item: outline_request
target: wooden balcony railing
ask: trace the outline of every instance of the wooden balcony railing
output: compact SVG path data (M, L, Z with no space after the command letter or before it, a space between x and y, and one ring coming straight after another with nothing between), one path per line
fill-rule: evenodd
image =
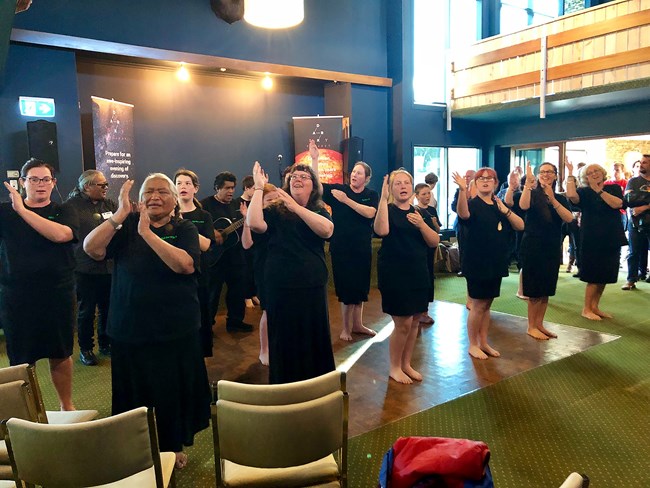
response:
M525 100L571 92L578 92L591 88L650 78L650 0L620 0L558 18L552 21L511 34L490 38L477 43L462 52L452 54L451 73L452 84L451 99L451 111L484 107L491 105Z

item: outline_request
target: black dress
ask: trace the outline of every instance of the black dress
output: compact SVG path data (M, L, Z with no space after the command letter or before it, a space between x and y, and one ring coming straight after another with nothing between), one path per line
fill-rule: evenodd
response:
M430 280L429 301L431 303L434 299L435 289L434 285L435 281L435 274L434 265L436 250L436 248L428 247L427 254L427 266L429 273ZM421 213L424 219L437 223L439 229L441 226L437 212L434 206L429 206L426 208L418 207L418 209Z
M508 270L510 251L510 233L512 228L506 216L498 208L496 204L488 204L479 197L474 197L467 202L470 216L467 220L459 219L459 224L462 228L464 239L463 244L465 249L462 263L462 272L466 279L469 297L475 299L490 299L500 296L500 287L502 278L508 275Z
M345 204L338 201L332 194L332 190L340 190L356 203L377 209L378 203L378 194L373 190L366 188L358 193L354 192L349 185L335 184L323 184L323 200L332 208L332 219L334 223L334 232L330 242L330 252L332 259L332 268L336 294L340 302L347 304L359 304L368 300L370 284L372 253L372 224L374 219L364 217Z
M378 273L378 285L382 298L382 309L385 313L395 316L410 316L426 312L428 308L430 288L430 277L426 262L429 248L419 230L407 220L407 214L416 212L415 208L411 206L408 210L402 210L393 204L388 204L389 233L382 238L382 243L378 253L377 267ZM431 226L430 219L425 219L426 224Z
M262 310L266 310L267 298L267 294L264 277L264 271L268 249L268 242L269 234L268 233L259 234L252 232L251 235L253 242L253 246L248 250L252 251L252 264L254 280L258 298L260 302L260 307Z
M611 207L595 192L589 187L576 189L580 199L579 206L582 212L580 239L580 280L587 283L596 283L601 284L616 283L618 277L621 246L627 244L620 216L620 210ZM603 191L621 199L623 198L622 189L618 184L604 186Z
M213 357L213 332L212 328L214 321L214 317L210 314L209 279L209 250L201 253L201 261L200 274L198 278L198 293L201 315L201 325L199 334L204 357ZM183 212L183 218L192 222L197 228L199 235L206 237L211 241L211 246L214 246L214 228L211 215L209 212L197 207L192 212Z
M36 208L25 207L40 216L71 228L74 238L68 243L55 243L44 237L25 222L13 209L10 203L0 203L0 321L4 328L10 364L33 363L42 358L64 359L71 356L73 348L74 311L76 299L74 291L74 272L75 262L72 245L77 242L78 222L76 211L69 205L52 202L48 206Z
M324 253L324 240L313 232L303 220L283 207L277 205L264 209L264 218L268 227L268 251L264 273L264 280L266 288L269 349L269 382L273 384L292 382L312 378L334 370L335 366L331 342L327 300L327 282L328 276ZM329 219L329 215L324 208L316 212Z
M162 451L181 452L183 445L193 445L193 435L208 426L210 415L210 392L198 334L201 319L197 288L197 273L186 275L173 272L146 243L137 232L139 215L131 214L109 244L106 256L115 258L108 329L112 342L112 413L117 414L140 406L155 407L160 447ZM193 258L195 269L200 267L200 253L197 228L187 220L174 220L160 228L151 227L153 232L167 242L187 252Z
M559 271L562 260L562 220L556 211L549 202L540 186L531 191L530 207L526 212L525 227L520 248L520 255L522 263L522 279L524 295L531 298L541 298L555 295ZM555 193L556 201L570 211L570 206L567 199L563 196Z

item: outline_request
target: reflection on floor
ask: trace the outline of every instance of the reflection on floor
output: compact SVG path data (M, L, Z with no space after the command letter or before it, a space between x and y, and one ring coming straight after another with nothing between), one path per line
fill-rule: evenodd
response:
M414 353L413 366L425 376L423 382L410 385L402 385L388 379L388 336L392 326L391 318L381 312L380 299L376 290L372 290L370 299L364 310L365 324L380 332L374 340L360 335L351 343L339 340L340 311L334 296L330 300L330 320L337 367L348 371L347 387L350 394L350 437L355 436L417 412L448 401L509 377L580 352L596 345L615 340L615 336L558 324L547 324L548 328L558 334L558 340L538 341L526 335L526 320L520 317L493 312L490 330L490 342L502 355L499 359L475 360L467 352L468 345L465 326L467 311L464 306L447 302L436 301L430 307L430 315L436 320L434 325L423 329ZM210 380L226 379L252 383L267 383L267 368L261 365L257 359L259 348L258 330L250 334L227 334L223 329L223 317L218 317L214 359L207 361ZM260 309L248 309L247 320L255 324L259 322Z

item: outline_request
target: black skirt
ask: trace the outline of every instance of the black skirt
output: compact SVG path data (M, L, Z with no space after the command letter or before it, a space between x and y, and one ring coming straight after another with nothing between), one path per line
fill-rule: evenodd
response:
M335 366L331 341L327 302L326 286L303 288L281 288L270 286L267 290L267 308L269 351L269 383L274 384L293 382L313 378L334 370Z
M188 335L174 341L154 342L143 344L133 344L112 340L112 411L113 415L143 406L153 407L155 411L159 441L161 451L180 452L184 446L192 446L194 434L209 426L211 395L205 366L202 356L197 332L193 332Z
M26 363L32 364L42 358L63 359L71 356L73 349L73 341L76 297L73 283L68 285L56 286L35 290L34 287L4 286L0 289L0 321L4 328L9 359L11 365Z
M426 313L428 310L429 298L431 291L429 287L424 288L414 289L395 288L395 289L380 289L382 300L382 308L383 312L392 316L410 316L422 313Z
M607 250L597 249L584 245L580 251L580 280L587 283L598 284L607 284L616 283L618 279L620 256L620 247L614 248Z
M502 281L502 277L493 278L485 280L477 279L466 277L468 296L473 299L491 299L500 296L500 290Z
M370 287L370 281L372 254L371 248L368 244L365 249L348 249L335 251L331 251L333 277L335 286L335 291L339 301L345 304L358 304L368 301L368 295Z

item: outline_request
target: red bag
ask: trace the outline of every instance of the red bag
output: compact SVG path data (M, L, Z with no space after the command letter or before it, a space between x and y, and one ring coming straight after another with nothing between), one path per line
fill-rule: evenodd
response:
M393 446L394 456L391 477L391 488L410 488L419 480L427 476L434 475L440 476L448 482L445 486L463 486L463 480L472 480L479 481L485 476L485 469L489 460L490 454L489 448L484 442L461 439L430 437L402 437L397 440Z

